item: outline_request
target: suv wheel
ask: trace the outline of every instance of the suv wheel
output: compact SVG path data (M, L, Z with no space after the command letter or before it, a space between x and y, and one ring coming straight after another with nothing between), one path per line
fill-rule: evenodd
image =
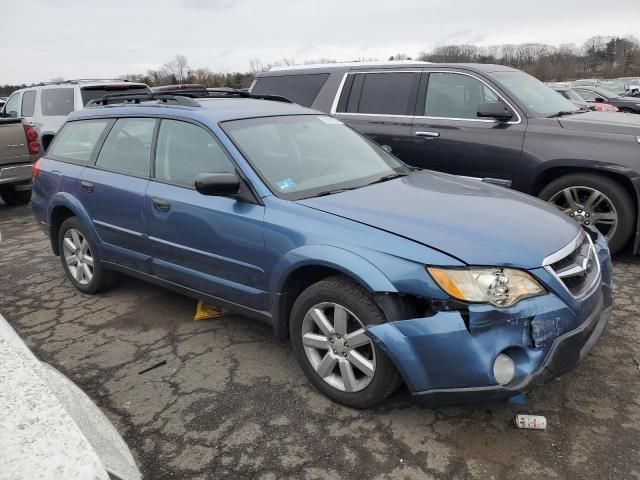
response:
M11 185L9 186L5 186L0 189L0 196L5 203L9 206L17 206L27 204L31 199L31 189L21 190L16 190L15 186Z
M595 226L607 239L611 253L615 253L625 246L633 231L636 220L636 206L632 198L624 187L616 181L609 178L593 174L576 173L560 177L549 184L540 192L539 197L551 203L581 224Z
M95 245L90 241L83 224L77 217L71 217L63 222L59 232L58 245L61 261L68 278L79 291L90 294L95 293L106 288L110 285L114 274L103 267L97 255Z
M317 389L333 400L349 407L366 408L380 403L395 391L400 382L398 373L390 359L365 333L365 325L378 324L386 321L383 313L365 290L346 277L336 276L319 282L309 287L300 294L293 307L290 322L290 336L293 349L304 372Z

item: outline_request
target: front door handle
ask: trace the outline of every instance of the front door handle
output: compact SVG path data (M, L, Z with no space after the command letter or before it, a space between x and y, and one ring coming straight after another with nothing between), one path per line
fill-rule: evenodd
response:
M415 135L418 136L430 138L437 138L441 135L440 134L439 132L425 131L419 131L415 132Z
M169 202L166 200L161 198L155 197L152 198L152 202L153 204L155 209L161 212L167 212L169 211L171 206Z
M81 183L81 186L82 190L89 193L93 192L94 186L94 184L90 182L83 180L79 183Z

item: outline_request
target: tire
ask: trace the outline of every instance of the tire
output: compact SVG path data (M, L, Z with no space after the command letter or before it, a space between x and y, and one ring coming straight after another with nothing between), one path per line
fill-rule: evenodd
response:
M623 113L637 113L633 110L628 108L620 108L620 112Z
M115 273L105 269L102 264L95 245L86 232L86 226L76 217L71 217L64 221L60 228L58 238L58 247L61 261L64 270L71 283L81 292L87 294L93 294L101 291L111 286L115 277ZM70 237L69 239L79 251L70 256L72 244L65 245L66 237ZM91 276L87 274L82 264L86 264ZM74 259L68 260L72 255ZM92 265L88 262L90 257Z
M399 374L389 357L365 335L348 335L366 325L373 325L386 322L384 314L365 290L345 276L333 276L312 285L300 294L293 305L289 325L292 348L303 371L314 386L333 401L352 408L369 408L382 402L394 392L401 383ZM310 313L313 308L326 312L326 317L333 327L334 315L337 310L345 311L347 316L347 335L339 335L340 327L336 327L331 335L324 334ZM318 338L332 339L334 343L321 342L325 347L310 346L303 344L303 334L307 343L313 334ZM317 370L326 371L321 364L326 360L330 363L335 360L334 367L323 377ZM373 366L372 374L368 375L354 365ZM353 371L353 375L348 375L344 369ZM316 333L309 331L310 324ZM361 362L363 357L368 363ZM351 339L352 345L346 343Z
M31 198L31 189L23 190L16 190L15 186L5 186L0 191L0 196L7 206L15 206L24 205L30 202Z
M588 193L590 189L606 196L600 202L598 208L605 210L607 200L613 207L617 216L617 223L613 233L607 223L590 222L584 214L576 215L572 209L575 218L579 218L583 223L595 226L607 237L609 248L612 254L621 250L627 243L635 228L637 207L632 197L623 185L611 178L595 174L585 173L576 173L561 177L553 181L541 190L538 196L542 199L555 204L559 199L565 189L574 188ZM593 220L595 212L591 211L589 217ZM583 202L578 205L583 205L588 202Z

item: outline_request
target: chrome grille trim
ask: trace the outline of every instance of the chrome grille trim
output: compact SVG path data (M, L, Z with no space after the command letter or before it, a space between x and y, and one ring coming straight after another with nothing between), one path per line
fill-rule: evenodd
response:
M575 239L556 252L550 255L543 260L543 265L546 270L553 275L568 293L574 298L579 299L589 295L600 280L601 276L601 268L593 242L590 236L582 230ZM574 254L578 250L584 248L586 242L588 242L587 257L581 256L583 259L581 263L573 262L558 269L554 269L554 264L566 259ZM585 278L585 284L575 293L570 289L566 282L583 274L590 278ZM589 272L589 261L595 262L595 274Z

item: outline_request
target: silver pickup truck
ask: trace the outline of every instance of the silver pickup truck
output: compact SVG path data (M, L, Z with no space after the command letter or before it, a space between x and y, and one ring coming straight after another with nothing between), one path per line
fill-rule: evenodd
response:
M31 127L23 123L21 118L0 118L0 198L9 206L21 205L29 202L31 197L32 165L41 155L37 132Z

